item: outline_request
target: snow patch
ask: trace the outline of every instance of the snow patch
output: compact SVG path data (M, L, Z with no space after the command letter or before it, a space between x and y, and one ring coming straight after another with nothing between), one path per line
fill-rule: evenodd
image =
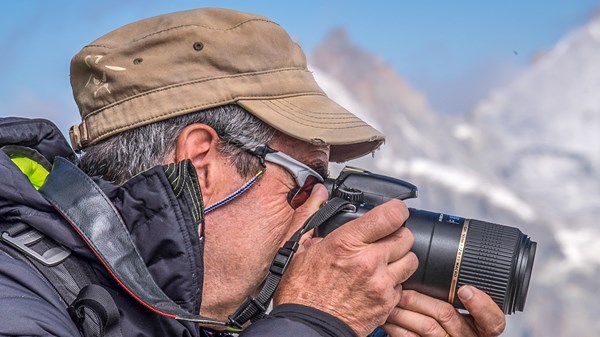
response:
M394 124L398 127L399 133L405 137L409 143L413 144L417 144L422 143L422 139L421 134L417 128L410 122L404 114L398 114L394 115L392 119Z
M534 210L511 192L503 187L483 179L473 174L459 168L442 164L423 158L418 158L410 161L400 160L393 160L382 158L376 162L378 169L389 172L390 171L399 176L406 175L410 175L418 177L423 177L431 181L450 188L453 192L464 194L479 195L485 198L492 204L512 212L526 221L532 222L536 216Z
M578 229L568 228L560 229L555 232L555 238L559 243L570 267L582 272L594 270L594 266L600 265L600 233L597 229L585 228Z
M470 125L463 123L456 126L453 131L453 135L458 139L460 140L467 141L472 140L476 138L477 130Z
M600 21L599 21L591 23L588 27L588 31L590 35L595 41L600 42Z

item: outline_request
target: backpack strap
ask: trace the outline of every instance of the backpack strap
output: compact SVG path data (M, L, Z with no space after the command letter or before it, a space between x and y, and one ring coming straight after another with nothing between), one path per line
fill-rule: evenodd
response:
M49 282L56 290L65 304L68 305L74 300L82 287L91 283L89 275L83 271L78 262L69 258L71 253L68 249L62 246L25 223L16 223L11 225L3 224L2 227L1 242L8 248L3 249L6 253L14 258L24 260L37 269Z
M69 306L68 311L71 317L78 327L83 336L122 337L119 321L120 318L119 311L112 297L105 288L95 284L90 284L82 288L74 302Z
M14 258L25 262L40 273L56 291L64 303L70 316L84 337L122 337L119 322L119 311L107 290L98 285L94 284L95 278L90 266L74 256L68 248L64 247L27 224L26 223L0 224L0 251Z

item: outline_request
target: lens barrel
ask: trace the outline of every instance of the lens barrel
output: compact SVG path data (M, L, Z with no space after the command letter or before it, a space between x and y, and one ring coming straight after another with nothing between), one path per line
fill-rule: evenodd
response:
M517 311L523 311L527 295L536 248L536 243L516 228L473 219L467 219L455 216L410 208L410 216L405 225L413 234L415 240L412 250L419 258L419 269L402 285L406 289L412 289L449 302L458 308L464 308L457 295L458 288L466 284L473 285L486 293L495 301L505 314L511 314Z
M505 314L511 314L517 311L523 311L529 286L536 250L536 243L516 228L493 223L434 212L409 208L410 215L404 225L411 230L415 239L412 249L419 261L419 266L415 273L403 284L403 289L413 289L430 296L447 301L458 308L464 308L458 297L457 292L460 287L467 284L475 286L486 293L495 301ZM345 167L336 179L326 179L325 184L333 198L341 198L348 201L354 206L334 215L314 230L317 237L323 237L348 222L360 217L373 208L392 199L404 200L417 197L418 191L415 185L392 177L380 175L359 168Z

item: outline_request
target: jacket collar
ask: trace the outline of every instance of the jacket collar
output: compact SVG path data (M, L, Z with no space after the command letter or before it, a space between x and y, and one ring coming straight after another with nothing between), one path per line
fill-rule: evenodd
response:
M194 167L189 160L178 163L155 167L134 177L121 186L116 186L103 180L96 179L97 183L112 202L122 217L136 247L156 282L171 299L189 311L197 313L200 307L203 278L203 234L204 214L202 198Z

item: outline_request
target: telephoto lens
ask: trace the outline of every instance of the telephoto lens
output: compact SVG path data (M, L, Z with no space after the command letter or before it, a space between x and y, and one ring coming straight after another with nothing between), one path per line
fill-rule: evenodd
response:
M410 229L415 239L412 249L419 261L419 266L415 273L403 284L404 289L413 289L428 295L448 302L460 309L465 309L457 295L458 288L466 284L473 285L486 293L495 301L505 314L511 314L517 311L523 311L530 282L536 249L536 243L516 228L489 222L411 208L409 217L404 225ZM316 229L316 235L322 237L346 223L361 216L376 206L393 198L403 200L417 197L417 188L408 182L356 168L347 167L342 171L337 179L327 179L325 185L329 188L331 197L344 199L352 206L334 215Z
M466 284L473 285L486 293L495 301L505 314L511 314L517 311L523 311L527 295L536 248L536 243L516 228L473 219L467 219L455 216L414 209L410 209L410 216L404 225L412 231L415 240L412 249L419 259L419 268L402 286L406 289L412 289L449 302L458 308L464 308L457 295L458 288Z

